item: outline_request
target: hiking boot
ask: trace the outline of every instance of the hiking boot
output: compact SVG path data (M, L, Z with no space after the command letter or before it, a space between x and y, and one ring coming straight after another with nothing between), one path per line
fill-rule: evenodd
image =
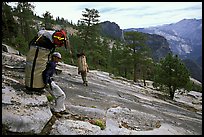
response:
M69 112L65 110L60 112L59 113L63 115L70 114L70 112Z
M84 87L85 86L88 86L88 83L87 82L83 82Z
M61 112L53 112L53 115L59 118L63 117L61 116L63 115L59 113Z
M47 91L44 89L32 89L28 87L26 87L25 93L27 94L34 95L32 94L37 95L41 95L45 93Z

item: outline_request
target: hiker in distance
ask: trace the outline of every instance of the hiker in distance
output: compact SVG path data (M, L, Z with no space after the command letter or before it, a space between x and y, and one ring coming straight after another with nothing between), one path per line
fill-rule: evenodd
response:
M85 52L82 52L77 54L77 58L78 62L77 61L78 70L78 74L82 74L81 75L83 82L83 84L86 86L88 86L87 76L87 72L89 72L89 68L87 62L86 61L86 57L84 53Z
M54 52L52 55L51 61L48 62L46 68L43 72L42 74L43 80L45 85L50 87L50 89L48 90L51 95L54 96L55 100L55 104L54 108L51 109L53 113L58 115L63 114L68 114L68 112L67 112L65 107L64 102L66 98L66 96L62 89L54 82L53 77L52 79L53 74L56 74L56 67L58 62L61 61L61 57L62 58L60 53L58 52Z

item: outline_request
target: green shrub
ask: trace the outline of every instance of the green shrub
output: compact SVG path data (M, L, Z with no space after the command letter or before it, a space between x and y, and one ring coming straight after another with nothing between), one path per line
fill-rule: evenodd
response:
M47 98L49 102L53 101L54 99L55 98L51 95L47 95Z
M95 121L95 125L99 126L101 129L102 130L104 130L106 126L105 122L103 120L99 119L98 119L96 120Z

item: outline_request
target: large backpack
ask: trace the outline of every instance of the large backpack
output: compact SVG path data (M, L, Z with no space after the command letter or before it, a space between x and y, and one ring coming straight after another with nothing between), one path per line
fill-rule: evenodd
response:
M49 55L51 52L50 50L42 47L36 46L30 46L30 48L26 58L25 76L25 84L27 89L38 90L43 89L45 86L44 81L43 83L42 72L45 70L47 62L48 62Z
M81 55L81 56L78 57L78 70L81 72L87 72L88 66L86 61L86 57Z
M51 40L46 37L42 35L38 36L36 36L29 44L29 51L27 54L26 58L25 75L25 85L28 90L37 91L41 91L41 89L45 88L45 85L43 81L42 73L46 68L46 66L49 60L50 54L52 54L55 50L55 44L52 43ZM53 41L55 39L54 36L60 36L59 30L52 34ZM65 36L66 38L66 35Z

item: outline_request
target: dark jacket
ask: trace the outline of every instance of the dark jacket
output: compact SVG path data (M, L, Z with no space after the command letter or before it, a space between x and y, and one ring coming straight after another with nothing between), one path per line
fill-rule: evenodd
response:
M57 66L56 62L50 61L51 62L47 63L46 69L44 70L42 74L43 78L43 80L46 85L51 83L52 82L51 77L52 77L55 72L56 74L56 64Z

